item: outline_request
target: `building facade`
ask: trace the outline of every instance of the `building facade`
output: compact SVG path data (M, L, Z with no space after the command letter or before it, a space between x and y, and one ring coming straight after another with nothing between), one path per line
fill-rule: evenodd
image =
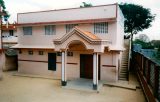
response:
M124 18L118 4L111 4L107 5L96 6L84 8L75 8L56 10L23 13L19 13L17 17L18 22L17 27L18 40L18 44L13 47L19 50L18 59L18 72L23 73L40 75L45 76L50 76L56 79L61 79L63 86L67 85L67 80L77 79L82 78L93 79L93 88L97 90L98 80L113 81L118 81L118 73L121 61L121 54L124 49L123 45L124 27Z
M17 28L16 28L15 24L7 24L9 25L6 24L4 25L2 25L2 40L3 46L1 46L5 49L7 49L11 47L12 46L16 45L18 40L17 32Z

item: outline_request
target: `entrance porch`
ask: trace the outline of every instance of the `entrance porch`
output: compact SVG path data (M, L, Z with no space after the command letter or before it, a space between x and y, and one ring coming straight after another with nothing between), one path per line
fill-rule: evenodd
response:
M104 53L104 43L107 47L108 41L104 41L102 40L94 34L82 30L77 27L76 27L73 29L67 34L65 34L62 38L54 40L55 47L55 51L60 52L61 52L61 80L62 86L66 86L67 85L68 73L75 75L76 74L72 71L76 69L71 70L71 66L69 64L73 63L72 62L78 61L80 62L76 62L77 66L76 68L79 67L79 73L75 73L78 74L79 74L79 78L90 79L92 79L92 85L88 84L88 86L92 87L95 91L96 89L97 91L100 78L100 54ZM75 53L78 53L77 56L68 61L68 60L70 56L71 55ZM80 84L83 84L87 82L88 81L83 81L85 82ZM76 83L79 83L77 80ZM69 72L68 70L69 68ZM79 60L76 60L77 59Z
M62 54L61 58L62 62L61 67L61 76L62 86L66 86L67 85L67 81L69 75L70 75L71 76L76 75L74 74L79 74L79 78L86 79L85 82L83 79L84 85L87 81L88 78L88 81L91 85L90 81L92 80L92 85L94 90L97 90L98 88L98 81L100 78L100 69L99 65L100 67L99 58L101 57L98 57L98 53L87 52L77 51L79 52L75 51L74 51L70 49L71 50L63 51L62 50ZM80 64L77 64L78 69L76 69L80 71L78 72L79 71L75 71L79 73L74 73L74 72L71 67L73 67L67 63L70 58L69 59L68 53L70 53L77 54L77 58L72 58L72 60L80 59L76 62ZM79 81L81 82L83 80L77 80L76 83ZM68 72L69 74L68 76ZM72 73L73 75L71 75Z

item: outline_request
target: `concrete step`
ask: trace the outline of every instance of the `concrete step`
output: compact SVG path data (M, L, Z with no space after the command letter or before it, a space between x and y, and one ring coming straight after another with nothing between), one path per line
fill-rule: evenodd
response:
M126 63L128 63L128 60L122 60L121 64Z
M125 64L125 63L120 66L122 67L128 67L128 64Z
M120 80L127 81L127 78L117 78Z

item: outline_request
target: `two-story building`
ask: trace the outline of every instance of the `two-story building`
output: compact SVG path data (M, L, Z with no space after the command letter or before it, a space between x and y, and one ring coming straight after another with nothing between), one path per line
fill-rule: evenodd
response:
M67 85L67 80L78 79L80 78L93 79L93 88L97 90L98 80L113 81L115 82L118 81L118 73L121 61L121 54L124 49L123 45L124 27L124 18L118 4L111 4L107 5L94 6L83 8L73 8L56 10L42 11L35 12L19 13L17 17L18 22L17 26L18 40L18 44L13 47L19 49L18 60L18 72L21 73L33 74L45 76L51 76L56 79L61 79L63 86Z

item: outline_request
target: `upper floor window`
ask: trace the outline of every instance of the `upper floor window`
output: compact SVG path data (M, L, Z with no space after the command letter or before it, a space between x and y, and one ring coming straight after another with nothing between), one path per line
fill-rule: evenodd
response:
M94 31L95 35L97 33L108 33L108 23L107 22L104 22L100 23L94 23Z
M67 33L73 28L79 24L67 24L66 27L66 33Z
M15 35L13 33L14 31L13 30L9 30L9 35L11 36Z
M32 27L23 27L23 34L26 35L32 35Z
M51 35L56 34L56 30L55 25L48 25L46 26L45 27L45 35Z

